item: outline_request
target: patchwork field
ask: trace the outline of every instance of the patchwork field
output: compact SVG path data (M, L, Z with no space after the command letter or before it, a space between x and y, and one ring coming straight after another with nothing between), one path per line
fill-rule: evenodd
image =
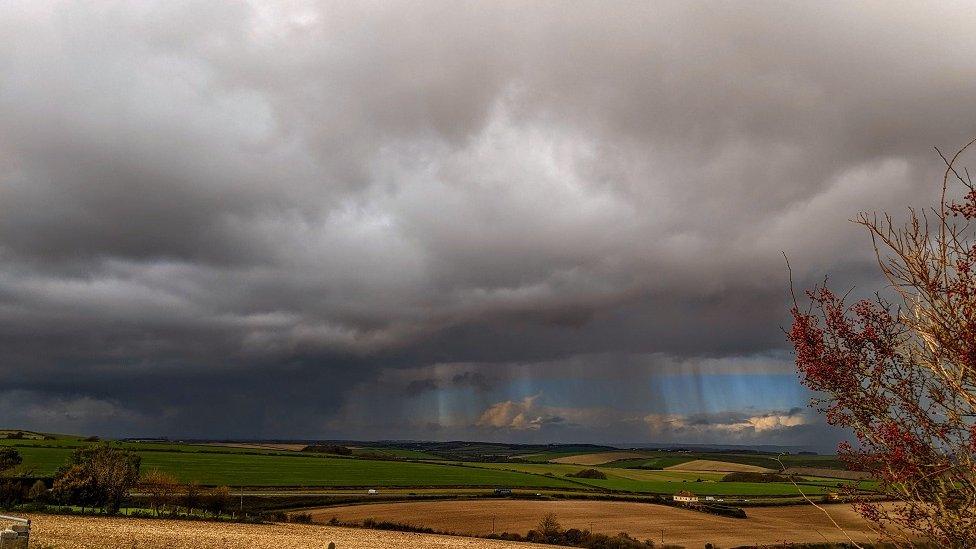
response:
M802 454L779 455L753 452L707 452L648 450L607 450L595 451L552 451L511 456L521 462L603 465L611 467L661 469L696 460L706 460L755 466L778 471L783 467L806 467L845 470L844 464L835 456ZM607 455L616 456L612 459L606 460ZM629 454L633 457L622 457Z
M551 463L478 463L469 466L481 468L513 471L564 479L580 486L616 491L649 494L672 494L680 490L690 490L699 495L754 497L761 496L798 496L797 488L789 482L720 482L726 473L719 471L687 471L670 469L662 470L628 469L605 466L588 466ZM836 489L837 479L815 479L801 484L803 492L809 495L821 495ZM592 468L605 474L607 479L572 478L565 475ZM727 464L731 467L738 467L738 464Z
M519 459L497 461L506 452L517 452L517 448L487 443L415 443L413 447L397 447L379 443L350 446L352 457L297 451L299 444L250 442L209 444L153 441L122 441L113 444L140 454L143 472L156 469L172 474L182 481L196 481L202 484L291 489L326 489L347 488L355 492L365 488L435 488L450 489L507 487L531 490L589 491L669 495L685 488L701 495L748 498L798 496L796 488L791 483L720 482L727 472L768 470L758 465L773 459L767 454L706 454L650 450L644 451L567 448L536 453L531 461L524 459L531 454L518 454ZM14 446L25 460L13 473L28 476L51 476L75 449L94 442L78 436L51 436L30 434L32 438L16 439L0 438L0 445ZM835 490L840 478L856 478L828 467L819 467L817 477L835 476L802 483L806 494L819 495ZM834 464L834 456L793 455L782 458L788 463ZM590 467L602 471L606 479L574 478L570 476ZM439 454L473 456L467 461L446 459ZM862 487L870 489L873 483L862 483ZM716 457L709 460L692 456ZM485 456L496 460L482 461Z
M206 485L219 485L265 487L459 487L468 486L574 490L601 490L653 494L672 494L678 490L689 489L701 495L728 496L797 496L796 488L789 483L720 482L725 470L740 468L752 471L751 466L718 462L717 471L684 470L676 467L663 470L629 469L606 466L592 466L606 475L607 479L580 479L566 477L590 466L550 463L470 463L460 466L455 464L323 457L292 453L288 455L244 453L238 452L221 453L211 452L141 451L143 471L156 469L172 474L182 481L194 480ZM25 460L18 472L49 475L66 460L71 451L67 448L25 447L18 449ZM804 484L804 493L818 495L833 490L837 480L825 480Z
M495 549L549 547L542 545L446 536L292 524L258 525L168 520L128 519L42 515L33 515L31 545L53 549L97 549L129 547L143 549L305 549L313 547L324 547L334 541L339 549L387 549L396 547L424 549Z
M668 467L667 470L672 471L733 472L755 472L759 473L772 472L775 470L753 465L721 461L697 459Z
M753 544L847 541L846 536L832 525L825 515L812 506L764 507L747 509L748 519L732 519L673 507L640 503L560 500L556 501L470 500L360 505L319 509L312 512L314 520L325 523L334 517L346 522L360 522L366 518L399 522L444 531L473 534L487 534L493 532L517 532L522 534L535 527L544 514L554 512L563 528L576 528L611 534L626 532L640 539L650 539L660 543L663 534L665 542L700 548L707 542L723 547ZM869 542L876 539L867 524L846 505L828 505L827 509L832 517L859 542Z

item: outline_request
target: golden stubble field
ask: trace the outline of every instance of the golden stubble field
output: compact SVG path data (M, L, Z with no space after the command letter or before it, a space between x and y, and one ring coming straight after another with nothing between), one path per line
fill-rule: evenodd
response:
M441 531L474 534L490 533L507 531L523 534L536 526L543 514L554 512L564 528L576 528L611 534L625 532L635 537L660 542L663 535L666 542L680 544L692 548L712 543L722 547L751 544L833 542L848 541L844 533L835 528L824 514L810 505L747 508L748 519L734 519L666 506L642 503L595 501L571 501L469 500L356 505L320 509L312 512L314 520L324 523L334 516L343 521L356 522L371 518L428 527ZM839 504L826 506L833 518L859 542L869 542L876 539L865 521L856 515L848 505Z
M365 530L314 525L282 524L261 525L169 520L132 519L46 515L32 515L31 547L66 549L291 549L327 548L329 542L335 542L338 549L379 549L402 548L433 549L482 549L543 548L551 546L434 535Z

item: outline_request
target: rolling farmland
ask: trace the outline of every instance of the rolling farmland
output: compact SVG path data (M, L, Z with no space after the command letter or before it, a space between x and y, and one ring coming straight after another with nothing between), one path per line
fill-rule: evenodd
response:
M767 459L759 455L702 454L712 459L693 459L686 453L654 451L589 452L550 450L537 454L546 460L506 459L504 453L519 450L480 443L452 448L446 442L434 449L376 444L350 445L346 456L305 451L298 443L123 441L116 444L140 455L142 473L156 470L169 473L181 482L194 481L206 486L232 485L243 509L256 513L267 510L316 508L315 517L322 522L334 517L355 523L367 517L442 531L481 535L491 533L488 520L493 518L496 531L506 530L525 534L545 512L555 511L565 527L591 528L596 532L615 534L622 531L640 537L650 537L664 529L669 542L690 544L768 541L818 541L809 533L823 531L823 516L808 515L806 507L748 508L748 519L732 519L652 503L683 489L735 505L797 501L797 487L787 482L724 482L726 471L755 470L760 467L739 461ZM386 547L409 539L414 547L504 548L515 544L474 539L299 525L248 525L167 521L38 516L38 540L50 547L99 547L130 539L147 548L181 547L181 532L200 532L190 547L225 547L246 536L250 547L302 547L327 543L323 535L352 548ZM25 459L14 474L50 477L75 449L95 442L78 437L51 438L0 439L0 444L15 447ZM839 479L810 477L799 481L804 494L817 497L835 490ZM577 478L576 473L593 468L607 478ZM146 494L135 488L131 506L145 505ZM648 462L679 465L661 469L646 467ZM471 456L470 461L446 460L445 455ZM513 488L512 493L494 494L494 488ZM842 515L848 526L859 533L861 528ZM366 488L378 488L380 493L367 493ZM736 536L747 525L748 533Z
M429 463L303 456L259 455L239 453L220 453L141 451L142 471L158 470L172 474L182 481L196 481L208 485L362 487L375 486L499 486L574 488L578 486L561 479L515 472ZM25 460L18 470L49 476L68 456L71 450L63 448L18 448Z
M603 466L591 467L607 475L607 479L567 478L577 484L605 490L651 494L672 494L679 490L689 490L701 495L726 496L798 496L797 488L788 482L721 482L725 472L701 472L695 471L626 469ZM590 467L584 466L552 463L540 464L506 464L487 463L471 465L479 468L498 469L541 475L549 475L554 478L566 478L566 474L573 474ZM805 494L821 495L836 489L837 479L818 479L800 483Z
M808 505L781 507L749 508L747 519L732 519L679 508L643 503L588 501L532 501L482 500L457 502L451 501L361 505L327 508L313 511L314 520L324 523L335 517L344 522L360 522L366 518L395 521L442 531L483 535L503 531L524 533L535 526L543 515L550 512L555 513L563 527L585 529L611 534L623 531L641 539L661 540L662 530L667 542L692 547L702 547L704 543L713 543L723 547L758 543L847 541L845 534L833 526L822 512ZM875 539L867 524L846 505L830 505L829 512L857 541L867 542Z
M359 489L370 487L492 488L503 487L573 492L584 491L629 494L670 494L683 489L714 496L773 497L797 496L796 486L783 482L720 482L726 471L761 470L758 466L740 463L743 458L754 461L768 458L757 455L706 454L710 460L691 460L688 455L656 451L595 452L575 454L581 450L551 450L538 455L549 459L539 462L527 462L523 459L492 462L474 461L449 461L423 448L400 448L380 444L351 447L353 456L342 457L326 454L300 452L301 444L269 443L198 443L123 441L118 445L140 454L142 472L157 470L171 474L181 481L195 481L205 485L251 486L256 488ZM25 460L14 473L41 477L52 475L74 449L93 443L80 437L0 439L0 444L15 446ZM811 479L803 484L805 494L821 495L836 489L837 479ZM585 468L596 468L608 478L569 478ZM474 451L495 452L490 444L480 443L460 449L460 453L475 455ZM680 462L663 470L647 467L648 462L663 464ZM587 463L605 462L591 466L562 462L564 457ZM438 453L452 449L441 443ZM569 452L577 457L561 455ZM831 471L820 467L822 473Z
M754 472L759 473L772 472L775 470L754 465L713 460L696 459L691 461L686 462L668 467L667 470L672 471L718 472Z

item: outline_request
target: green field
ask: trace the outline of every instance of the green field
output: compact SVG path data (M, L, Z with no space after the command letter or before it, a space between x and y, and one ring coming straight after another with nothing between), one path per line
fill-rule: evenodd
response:
M505 487L537 489L610 491L640 494L671 494L684 488L702 495L729 496L790 496L798 493L791 483L720 482L724 473L672 471L663 468L693 459L709 459L769 466L770 456L758 454L720 454L672 452L648 450L645 457L623 460L596 467L547 463L552 458L588 453L572 448L519 455L519 460L496 462L447 462L430 451L379 444L353 447L353 457L340 457L287 450L263 449L171 442L124 442L115 444L140 454L143 472L156 469L172 474L182 481L196 481L200 484L263 487L350 487ZM13 474L50 477L74 449L94 443L81 437L58 436L54 438L0 439L0 445L16 447L25 461ZM829 468L837 462L835 456L783 456L786 466L814 466ZM801 485L805 493L817 495L836 489L837 479L809 479ZM591 467L603 472L607 479L566 478L570 475ZM466 443L462 452L470 452L479 445ZM872 483L860 483L869 490ZM491 445L482 444L490 452Z
M370 486L492 486L574 488L579 486L565 480L515 472L426 463L321 457L264 455L235 453L140 451L143 472L155 469L172 474L183 481L193 480L208 485L291 486L365 487ZM66 460L72 450L65 448L18 448L25 461L17 471L43 476L49 475Z
M789 483L720 482L725 473L715 473L626 469L603 466L593 467L563 464L508 464L486 463L474 465L482 468L506 470L541 475L550 475L554 478L565 478L566 474L576 473L584 469L595 469L604 473L608 479L585 479L575 478L567 479L579 484L608 490L641 493L670 494L683 489L690 490L701 495L783 496L798 495L797 488ZM823 494L835 489L837 479L817 479L812 481L801 483L801 489L807 494Z
M418 460L442 460L443 458L427 452L417 450L394 448L372 447L354 447L352 450L354 456L372 455L387 456L392 458L396 458Z
M471 465L478 467L521 472L544 475L549 474L560 477L564 477L568 474L574 474L585 469L595 469L601 471L609 477L636 480L676 482L693 481L697 479L717 481L723 477L725 473L703 473L680 471L641 470L633 469L623 469L606 466L588 466L565 464L531 463L522 464L516 463L480 463ZM587 480L585 479L572 479L576 480Z
M127 450L142 452L170 452L227 454L232 453L263 455L294 455L295 451L254 448L245 448L200 444L116 441L112 443ZM61 437L53 440L40 440L0 439L0 446L11 446L19 449L26 448L51 448L74 449L97 443L78 437Z

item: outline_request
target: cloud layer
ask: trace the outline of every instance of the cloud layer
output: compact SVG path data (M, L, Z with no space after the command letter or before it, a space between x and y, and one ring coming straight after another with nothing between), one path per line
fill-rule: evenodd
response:
M128 420L63 423L64 428L210 436L341 436L340 417L363 426L359 434L397 432L379 405L354 418L364 386L382 390L384 372L449 364L478 364L457 380L411 380L386 409L401 410L427 390L497 383L497 401L478 404L513 403L504 418L534 395L494 370L521 364L564 364L564 378L585 370L605 379L646 355L659 364L713 363L730 370L782 361L786 282L781 251L789 253L800 285L832 272L836 280L877 288L868 242L845 221L860 211L929 203L940 164L930 147L960 145L973 131L967 98L976 67L973 15L964 4L935 6L663 3L629 5L525 3L324 3L295 1L276 3L167 2L111 3L6 2L0 9L0 373L6 382L2 403L29 402L50 410L102 401ZM763 410L750 428L794 427L775 410ZM430 437L469 409L431 412ZM509 425L515 432L548 415L516 414ZM738 395L742 409L759 395ZM63 425L42 413L37 424ZM569 409L552 416L571 423Z

